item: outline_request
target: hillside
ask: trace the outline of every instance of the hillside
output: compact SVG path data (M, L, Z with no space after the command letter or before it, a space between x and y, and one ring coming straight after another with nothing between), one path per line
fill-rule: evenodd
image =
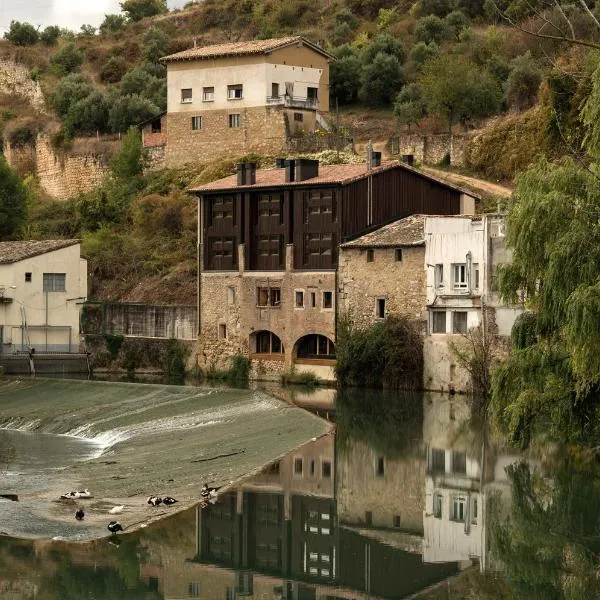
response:
M559 41L541 41L510 26L486 3L464 0L316 0L226 0L206 0L183 9L136 20L132 15L108 15L98 32L86 26L78 34L49 27L40 33L26 24L13 24L6 40L0 41L0 60L21 65L20 83L0 81L0 134L15 148L29 144L40 131L48 134L57 151L102 153L108 163L126 129L163 111L166 105L166 74L159 57L194 45L299 34L323 44L339 59L331 67L332 125L352 134L359 150L370 138L384 151L393 135L467 134L466 174L509 183L540 155L555 159L575 148L582 138L579 111L589 91L598 60L591 50ZM90 265L92 298L190 304L195 300L195 203L183 192L187 185L232 173L238 156L208 164L192 164L188 168L135 176L123 186L109 176L93 191L59 204L43 194L32 177L25 180L30 214L21 234L33 238L82 237ZM505 191L488 186L489 196L505 195ZM511 11L518 2L506 1L499 5ZM586 36L583 17L575 23ZM254 157L268 165L273 157Z

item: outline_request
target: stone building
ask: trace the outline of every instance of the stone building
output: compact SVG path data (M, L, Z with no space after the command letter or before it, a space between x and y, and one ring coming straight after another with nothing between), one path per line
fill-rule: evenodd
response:
M235 156L253 152L261 154L277 154L285 148L286 139L298 131L313 132L323 121L322 114L329 111L329 62L335 58L318 46L300 36L232 43L193 48L160 59L167 67L167 106L166 123L155 119L151 136L166 131L166 145L162 146L156 139L146 138L158 156L161 147L165 148L165 162L167 167L179 166L191 161L211 160L219 156Z
M338 307L338 260L339 244L391 220L417 213L452 214L474 211L475 198L458 189L400 163L375 164L371 170L366 164L320 166L317 160L286 160L281 168L257 170L254 164L238 165L238 174L190 190L199 196L199 338L198 361L202 367L225 367L233 354L241 353L252 358L255 377L272 376L292 369L311 372L325 380L334 379L336 319Z
M340 312L348 316L356 327L364 328L391 315L402 316L421 321L425 320L426 286L424 265L425 253L424 223L426 218L422 215L414 215L391 223L351 241L342 244L340 248L339 281L339 302Z

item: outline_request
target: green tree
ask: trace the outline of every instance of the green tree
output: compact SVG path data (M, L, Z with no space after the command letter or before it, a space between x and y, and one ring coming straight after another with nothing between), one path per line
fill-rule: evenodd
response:
M127 131L130 127L134 126L150 118L157 116L161 111L159 107L154 104L149 100L138 95L130 95L117 98L113 101L109 113L109 126L112 131L116 133Z
M461 11L456 10L450 13L445 17L444 21L450 31L452 31L454 36L457 41L459 40L462 32L470 26L470 19Z
M130 21L136 22L146 17L150 17L168 12L167 4L166 0L125 0L119 4L122 10Z
M360 86L361 64L359 59L355 55L351 54L340 58L331 64L330 71L330 94L332 99L336 99L341 104L347 104L356 100Z
M416 7L417 16L423 16L434 15L440 18L443 18L453 10L454 2L451 0L419 0Z
M56 26L48 26L41 32L40 37L41 42L48 46L52 46L56 44L61 33L60 27Z
M96 28L91 25L87 24L85 24L81 26L81 35L84 36L88 37L92 37L97 34L96 33Z
M119 180L126 180L134 178L142 173L145 165L145 156L140 133L136 127L130 127L123 139L120 151L113 157L110 163L110 170L114 177Z
M53 91L50 97L50 102L59 116L64 117L68 114L71 105L89 96L95 89L90 82L84 75L78 74L70 74L60 79Z
M99 28L100 35L108 36L113 35L121 31L126 22L125 16L117 14L110 14L105 16L105 18Z
M0 155L0 240L4 241L18 238L25 223L27 212L27 191L16 172L11 169L2 155Z
M429 15L418 20L415 26L414 35L416 41L424 42L427 44L434 42L438 44L452 37L453 31L444 20L434 15Z
M422 70L426 62L438 56L439 54L439 47L433 42L428 44L424 42L418 42L410 51L409 58L418 70Z
M371 65L376 58L378 54L383 53L395 57L399 63L403 63L405 59L406 55L405 49L400 41L389 33L380 33L375 37L371 43L364 47L361 55L361 59L364 65Z
M361 88L360 93L364 102L371 105L390 104L404 83L404 77L402 68L397 57L381 52L375 58L372 63L363 66L361 77Z
M512 107L522 110L531 106L536 103L539 88L542 81L542 74L541 70L529 52L512 60L512 67L506 82L506 96L508 104Z
M146 62L146 65L139 66L125 75L122 79L119 86L120 94L124 96L128 96L133 95L141 97L149 101L161 110L165 110L167 97L166 80L158 77L154 75L150 64Z
M27 46L36 44L39 39L39 32L34 26L26 22L21 22L13 20L10 24L9 30L4 35L5 38L12 43L19 46Z
M426 105L421 87L416 82L405 86L397 96L394 106L394 114L400 124L408 125L410 131L410 126L421 121L426 114Z
M102 67L100 74L101 80L106 83L118 83L125 74L127 67L125 60L119 56L111 56L108 60Z
M424 95L428 110L431 114L435 114L446 119L450 130L454 124L461 122L465 123L472 119L490 116L498 111L500 104L500 91L497 83L489 74L459 56L444 54L426 63L420 82Z
M79 50L74 42L69 42L53 55L50 61L53 67L58 74L65 75L71 73L79 67L83 63L84 57L83 51Z
M143 48L146 60L151 63L157 63L161 57L166 55L168 51L170 40L169 36L161 29L155 26L152 26L148 28L143 37Z
M68 137L72 137L76 133L104 133L108 131L109 103L105 94L98 90L96 90L83 99L71 104L64 123L65 132Z

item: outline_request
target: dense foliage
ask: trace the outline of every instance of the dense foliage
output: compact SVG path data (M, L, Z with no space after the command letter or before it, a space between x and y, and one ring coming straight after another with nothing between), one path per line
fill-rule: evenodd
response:
M16 172L11 169L2 155L0 155L0 240L4 241L18 238L24 227L27 215L27 191Z

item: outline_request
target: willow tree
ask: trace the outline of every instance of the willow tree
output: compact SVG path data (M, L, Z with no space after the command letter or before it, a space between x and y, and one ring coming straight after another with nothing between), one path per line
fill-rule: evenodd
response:
M567 158L558 165L541 160L518 178L513 204L508 217L507 243L513 248L513 262L500 270L499 279L502 294L506 299L525 298L531 310L526 326L535 329L534 335L512 336L516 340L528 340L516 344L510 357L495 373L492 392L492 406L498 422L515 442L525 446L536 429L549 429L556 436L569 438L597 433L600 402L600 165L594 162L600 158L600 65L594 76L593 88L580 116L587 132L585 147L587 159L584 164Z

